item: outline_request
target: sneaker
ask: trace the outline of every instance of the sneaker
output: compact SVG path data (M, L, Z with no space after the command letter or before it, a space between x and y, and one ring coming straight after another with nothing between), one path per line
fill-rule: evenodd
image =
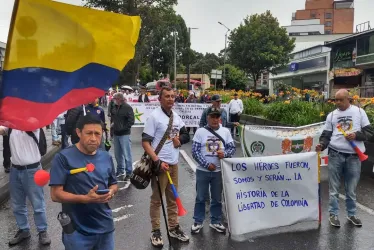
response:
M43 232L39 232L39 240L40 244L45 245L47 245L51 244L51 240L47 232L45 231L41 231Z
M224 227L221 223L216 223L218 224L210 224L209 226L214 229L218 232L222 233L226 231L225 225Z
M130 180L130 178L131 174L126 174L126 177L124 179L125 182L129 182Z
M189 237L182 231L179 225L178 225L174 228L169 230L170 236L171 237L175 238L183 242L187 242L189 241Z
M124 181L126 176L125 174L119 174L115 177L117 177L117 181Z
M360 227L362 226L362 223L360 219L356 216L348 216L347 219L354 225Z
M199 233L202 228L203 228L203 224L194 223L191 227L191 233L195 234Z
M151 244L155 247L159 247L162 248L163 246L163 242L161 233L159 229L152 231L150 239L151 240Z
M15 245L23 241L23 240L28 238L32 236L31 235L29 231L25 231L20 229L16 234L13 239L9 241L9 245Z
M340 227L340 222L338 216L336 215L331 214L329 218L330 224L335 227Z

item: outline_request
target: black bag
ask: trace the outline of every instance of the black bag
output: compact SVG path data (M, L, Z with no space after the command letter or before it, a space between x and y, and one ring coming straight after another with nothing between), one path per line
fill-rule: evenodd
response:
M145 152L141 158L135 165L134 169L130 177L130 180L133 185L138 189L146 189L149 184L151 180L152 176L152 168L154 163L153 162L149 155L148 156ZM168 126L160 142L157 146L155 150L156 155L158 154L164 145L167 139L167 138L171 131L173 122L173 112L169 120Z
M47 153L47 143L45 134L43 129L41 127L39 130L39 141L36 137L35 134L31 131L26 131L26 132L29 136L33 138L38 147L39 151L42 157L43 156ZM8 131L8 135L9 137L12 131L12 130L10 127Z

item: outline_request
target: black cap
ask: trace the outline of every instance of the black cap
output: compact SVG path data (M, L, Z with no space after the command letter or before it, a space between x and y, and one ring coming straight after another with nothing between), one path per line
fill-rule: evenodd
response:
M208 117L209 116L212 115L216 115L221 116L221 109L210 107L207 112Z
M211 99L211 101L221 101L221 99L220 95L213 95Z

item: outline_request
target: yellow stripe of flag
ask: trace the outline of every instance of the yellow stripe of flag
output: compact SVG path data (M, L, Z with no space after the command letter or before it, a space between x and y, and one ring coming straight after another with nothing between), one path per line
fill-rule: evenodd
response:
M138 39L141 21L139 17L129 16L80 7L47 0L19 0L19 5L15 17L15 24L10 34L4 70L32 67L39 67L68 72L72 72L90 63L96 63L122 70L128 61L133 58L135 51L135 45Z

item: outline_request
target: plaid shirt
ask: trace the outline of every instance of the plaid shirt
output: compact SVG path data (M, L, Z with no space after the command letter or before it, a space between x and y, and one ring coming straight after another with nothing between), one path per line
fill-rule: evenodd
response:
M198 162L199 166L203 167L204 168L208 168L210 163L208 162L202 154L201 151L202 144L198 142L194 141L193 140L192 147L192 155L194 159ZM231 142L227 144L226 143L224 157L226 158L230 158L235 154L236 150L235 143L233 142Z

